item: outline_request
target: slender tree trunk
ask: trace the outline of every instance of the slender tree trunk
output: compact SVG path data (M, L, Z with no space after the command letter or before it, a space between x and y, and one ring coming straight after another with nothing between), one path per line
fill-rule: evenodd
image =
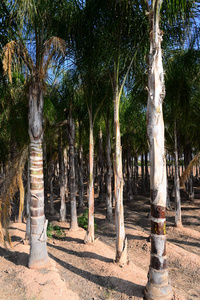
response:
M110 132L109 124L110 114L110 109L108 108L107 118L106 129L106 151L107 169L107 185L106 196L107 212L106 217L108 221L112 221L112 178L111 180L112 175L111 158L111 151Z
M145 186L147 190L148 184L148 172L149 174L148 169L148 154L146 150L145 153Z
M47 238L46 233L47 225L48 221L46 221L44 213L44 190L43 167L43 154L42 143L43 133L42 122L43 100L43 94L39 84L38 85L37 81L31 84L29 90L29 125L30 147L30 191L31 195L30 206L30 224L31 228L30 251L29 263L28 264L29 268L42 268L46 266L49 260L47 252L47 244L46 246Z
M179 178L178 169L178 156L177 139L176 121L175 119L174 124L174 142L175 150L174 148L175 160L175 174L174 178L175 196L175 225L176 227L180 227L182 226L181 211L181 205L180 188Z
M125 236L124 216L123 199L123 185L122 162L122 154L121 139L119 119L119 103L120 101L118 93L118 87L116 86L114 101L114 109L115 143L115 151L114 168L115 182L114 187L115 201L115 218L117 238L116 241L116 261L123 264L127 262L127 240Z
M28 158L28 162L27 179L27 185L26 202L26 213L27 217L26 224L26 229L25 238L26 240L30 240L30 196L31 198L30 189L30 165L29 160Z
M130 145L128 141L127 148L127 175L128 191L128 201L130 201L130 203L133 199L132 183L132 179L131 166L131 160L130 149Z
M67 152L67 148L65 145L63 153L64 159L64 178L65 194L65 198L67 201L68 197L68 157Z
M136 154L134 157L134 194L137 195L138 193L138 188L137 190L138 184L138 157Z
M50 212L52 215L56 213L55 212L53 200L54 193L53 192L53 187L54 171L54 163L53 159L52 150L50 146L50 152L49 169L49 180L50 196Z
M166 211L166 162L164 144L164 125L162 109L162 105L165 94L164 75L163 70L161 46L162 36L162 32L159 27L160 11L162 0L156 0L149 13L150 29L150 47L148 73L148 93L147 116L147 131L149 140L150 168L151 209L151 257L148 278L148 282L145 289L145 299L172 299L173 295L168 273L167 265L166 246L166 219L165 215Z
M102 131L100 128L99 141L99 158L98 162L99 166L98 171L99 171L98 178L99 178L98 180L99 188L98 186L99 194L99 202L102 202L103 198L103 146L102 135Z
M64 169L64 159L63 155L62 138L62 132L60 129L59 136L58 144L59 150L59 174L60 192L61 205L60 208L60 221L63 222L66 220L66 211L65 194L65 186Z
M141 169L142 183L142 191L144 191L145 187L144 172L144 156L142 152L141 157Z
M83 173L83 150L81 142L79 145L79 170L78 168L79 172L79 207L83 207L84 205L83 198L84 194L84 190Z
M84 241L86 243L93 243L94 241L94 180L93 176L94 166L94 149L93 130L93 126L91 118L91 115L90 118L90 133L89 152L89 176L88 195L88 226L86 235Z
M74 121L70 112L68 120L68 134L69 148L69 158L70 178L70 192L71 212L71 221L70 230L77 230L78 226L77 217L76 198L76 189L75 170L75 153L74 149L75 133L75 126Z

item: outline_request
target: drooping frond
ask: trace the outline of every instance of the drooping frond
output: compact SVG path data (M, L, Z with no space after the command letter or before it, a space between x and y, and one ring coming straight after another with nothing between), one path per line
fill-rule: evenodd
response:
M193 169L193 167L197 164L199 164L200 155L200 151L190 162L188 166L181 176L180 179L180 186L184 188L185 190L185 183L189 178L190 174Z
M15 58L16 60L16 53L18 48L16 43L15 41L11 41L4 46L3 51L3 63L4 75L6 75L7 74L11 83L12 83L12 67L14 60Z
M8 170L7 171L6 176L0 183L2 187L2 192L0 196L0 239L4 240L4 236L5 236L5 240L12 246L10 237L8 229L11 211L11 200L14 198L15 194L18 190L19 188L20 194L19 216L21 216L23 210L24 204L24 190L22 177L24 166L28 156L28 147L25 147L15 158L12 163L8 166ZM3 228L5 230L5 234L3 230Z
M65 56L65 52L67 47L66 42L62 39L54 36L45 42L44 46L44 50L42 56L42 60L40 72L40 78L42 78L43 79L46 75L48 67L52 60L55 55L62 56L64 57Z
M8 77L11 83L12 83L12 71L14 67L20 64L20 59L21 59L29 70L31 73L33 68L33 63L31 58L26 48L22 43L18 43L14 41L10 41L10 42L6 44L3 48L2 56L3 58L3 63L4 75L8 75Z

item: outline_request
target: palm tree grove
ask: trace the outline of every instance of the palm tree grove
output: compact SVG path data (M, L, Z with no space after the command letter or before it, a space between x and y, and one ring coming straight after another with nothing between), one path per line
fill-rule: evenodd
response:
M140 299L153 300L200 300L200 135L200 0L10 0L0 0L0 300L7 300L116 300Z

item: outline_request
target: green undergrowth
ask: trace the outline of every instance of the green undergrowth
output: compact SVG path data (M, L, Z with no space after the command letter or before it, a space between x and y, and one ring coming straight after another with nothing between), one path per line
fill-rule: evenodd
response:
M87 230L88 224L88 209L86 209L85 213L83 215L79 217L78 218L78 223L79 227L81 227L85 229L86 230ZM96 232L97 229L97 224L95 220L95 217L94 220L94 228Z
M53 224L49 222L47 228L47 236L48 238L52 238L61 239L66 236L63 230L57 225L54 226Z

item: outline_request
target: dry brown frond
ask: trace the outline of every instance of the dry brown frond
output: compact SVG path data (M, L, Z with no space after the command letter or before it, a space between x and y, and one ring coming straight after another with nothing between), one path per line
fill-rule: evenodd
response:
M26 48L22 43L18 43L14 41L10 41L10 42L6 44L3 48L2 56L3 58L3 65L4 75L8 75L8 77L11 83L12 83L12 69L15 65L19 65L20 63L20 58L22 59L25 65L26 65L30 72L32 72L33 64L32 60Z
M8 75L10 81L12 84L12 67L13 61L15 57L17 48L17 45L15 41L12 41L8 43L3 47L3 54L2 52L3 59L3 63L4 75Z
M199 163L200 155L200 151L190 162L188 166L181 176L180 179L180 186L184 188L185 190L185 183L189 178L190 174L193 169L193 165L194 166Z
M20 197L19 212L18 220L21 221L22 221L22 215L24 208L24 187L22 177L22 169L17 176L16 178L18 187L20 192Z
M28 156L28 147L25 147L15 158L8 168L5 179L2 181L3 190L0 197L1 210L0 211L0 238L4 240L4 236L5 236L5 240L11 245L11 241L8 229L9 225L11 210L11 200L14 198L15 194L18 190L19 188L20 194L20 204L19 213L22 212L23 208L24 196L24 190L22 178L22 174L24 167L26 161ZM4 235L3 228L5 229L5 233Z
M56 54L64 56L65 55L66 47L67 49L66 43L64 40L58 37L52 36L54 37L52 37L44 43L44 50L42 56L42 60L40 71L40 78L44 78L46 76L47 70L51 61L52 61L53 56Z

